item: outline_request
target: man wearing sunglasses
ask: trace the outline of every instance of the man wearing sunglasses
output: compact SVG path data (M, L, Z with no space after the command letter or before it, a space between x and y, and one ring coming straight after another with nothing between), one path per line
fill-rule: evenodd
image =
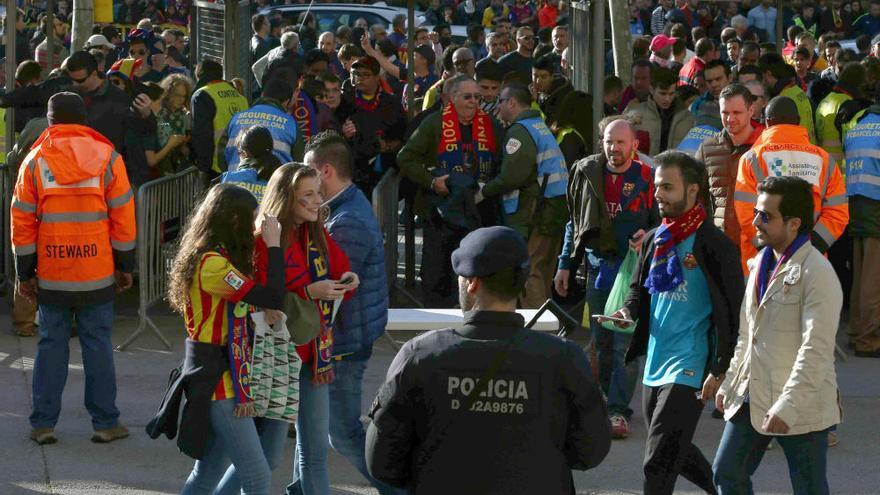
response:
M472 79L462 74L448 80L443 89L450 95L450 102L440 111L431 113L425 118L399 152L397 160L402 173L419 186L417 204L426 206L419 214L425 221L421 279L426 306L451 308L456 303L457 287L450 260L451 253L469 232L479 227L497 225L500 219L496 203L492 201L477 202L475 196L480 186L494 178L502 157L501 147L503 131L498 121L480 109L481 94L479 85Z
M841 421L841 410L834 363L834 345L842 303L842 290L833 267L815 247L814 205L815 187L803 179L790 176L770 176L757 186L757 200L747 217L757 232L758 245L763 249L749 262L750 272L743 301L738 342L725 377L715 398L716 408L723 412L727 421L714 461L714 480L719 493L752 493L751 476L758 467L769 443L775 438L782 448L788 462L793 493L829 493L826 466L829 429Z
M849 216L845 184L840 171L830 159L827 151L810 143L806 128L800 125L800 115L796 102L785 96L777 96L770 100L766 108L767 128L755 146L740 158L734 196L734 205L740 228L741 263L744 274L748 274L747 262L756 255L759 244L756 227L752 223L753 211L757 198L757 184L767 177L794 176L808 181L813 187L815 222L810 241L823 255L841 235L848 224Z
M516 32L517 49L507 54L499 59L499 63L503 69L503 73L515 72L522 77L521 81L526 81L530 80L533 61L532 57L535 46L535 38L534 31L529 26L522 26Z

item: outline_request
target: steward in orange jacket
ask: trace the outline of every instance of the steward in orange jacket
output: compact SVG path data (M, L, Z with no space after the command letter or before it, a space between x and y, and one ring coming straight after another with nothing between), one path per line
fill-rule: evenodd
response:
M757 255L756 230L753 221L755 216L754 209L757 199L757 184L769 176L796 176L813 184L814 198L815 224L811 238L812 244L824 254L840 236L848 224L849 217L845 183L839 169L830 159L826 151L810 143L807 130L799 124L799 111L793 100L784 96L777 96L771 100L767 107L767 119L768 127L750 150L740 158L734 197L734 204L741 231L740 243L743 272L748 275L747 260Z
M18 279L24 286L35 277L39 303L71 307L99 304L112 300L116 283L115 270L123 273L128 285L135 262L136 227L133 194L125 170L124 162L109 140L95 130L80 124L58 123L49 127L36 141L20 167L11 205L12 227L12 242Z

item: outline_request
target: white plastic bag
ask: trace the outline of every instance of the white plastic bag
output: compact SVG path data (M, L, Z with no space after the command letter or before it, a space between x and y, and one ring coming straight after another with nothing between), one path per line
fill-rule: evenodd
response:
M265 315L262 311L250 315L255 326L251 373L251 391L257 416L272 419L283 420L292 423L296 421L299 405L299 375L302 363L296 351L295 345L290 339L286 324L286 316L282 315L281 320L271 327L265 322Z

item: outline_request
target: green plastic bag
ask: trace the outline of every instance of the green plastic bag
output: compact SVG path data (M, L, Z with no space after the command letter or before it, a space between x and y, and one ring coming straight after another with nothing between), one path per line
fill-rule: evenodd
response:
M630 289L631 278L636 269L638 261L638 252L630 248L622 263L616 277L605 306L604 311L604 315L612 315L623 307ZM637 323L637 319L634 324L624 328L620 328L610 321L603 322L601 325L605 328L613 331L630 334L634 332Z

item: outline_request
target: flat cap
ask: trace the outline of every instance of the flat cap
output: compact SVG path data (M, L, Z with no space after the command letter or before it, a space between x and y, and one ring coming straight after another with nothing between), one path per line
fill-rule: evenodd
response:
M518 269L522 272L528 272L529 258L527 244L521 235L509 227L496 226L477 229L463 238L458 248L451 255L452 266L455 273L463 277L486 277L509 268Z

